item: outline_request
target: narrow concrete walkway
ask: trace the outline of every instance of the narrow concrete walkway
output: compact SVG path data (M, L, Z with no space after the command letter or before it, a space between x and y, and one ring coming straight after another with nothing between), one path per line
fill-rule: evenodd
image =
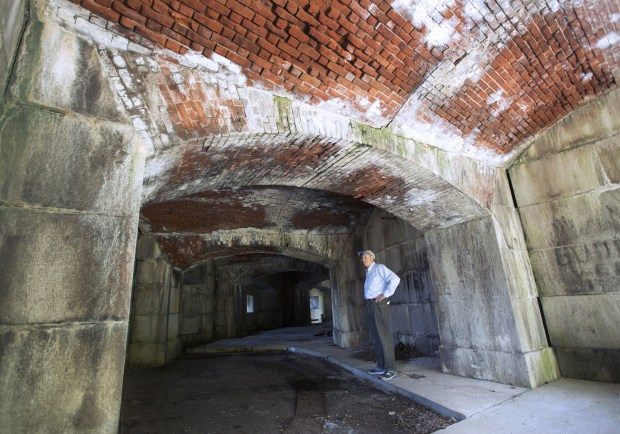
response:
M461 420L440 433L587 433L620 434L620 384L601 383L567 379L561 379L532 390L489 381L459 377L442 373L439 358L424 357L405 362L396 362L399 376L389 381L383 381L366 373L375 363L353 357L359 348L342 349L334 344L331 336L325 336L324 332L332 329L327 324L306 327L292 327L268 331L244 338L223 340L190 349L190 353L210 353L219 352L284 350L323 358L361 378L371 382L384 391L401 394L446 416Z

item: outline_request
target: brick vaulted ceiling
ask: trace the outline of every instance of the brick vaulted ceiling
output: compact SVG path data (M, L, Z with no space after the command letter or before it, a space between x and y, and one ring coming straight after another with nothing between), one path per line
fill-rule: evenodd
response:
M494 165L505 165L540 133L588 101L616 87L620 76L620 3L616 0L531 1L513 0L435 1L431 0L355 1L261 0L69 0L92 12L91 22L104 18L106 30L118 33L139 45L157 51L157 61L111 52L109 62L118 75L123 100L130 116L147 107L152 115L144 123L154 143L154 156L147 165L142 219L146 226L179 234L247 227L305 228L310 221L329 232L339 225L353 227L365 210L357 200L380 207L400 216L413 212L412 220L421 229L475 217L483 211L418 167L404 167L388 155L369 151L346 134L335 133L329 117L317 113L329 113L374 129L388 128L393 134ZM320 220L321 212L309 205L297 204L297 215L273 204L285 200L301 186L310 203L338 204ZM229 225L203 221L229 217L208 215L214 207L231 216ZM258 96L266 92L286 97L267 104ZM195 68L180 68L188 61L214 73L206 76ZM153 108L151 82L163 104ZM291 110L290 101L303 104L308 113ZM166 111L165 120L153 120L153 111ZM191 253L178 263L185 266L193 261ZM433 209L436 197L449 196ZM289 215L285 224L273 215ZM166 223L161 217L176 214ZM283 106L290 115L281 117Z

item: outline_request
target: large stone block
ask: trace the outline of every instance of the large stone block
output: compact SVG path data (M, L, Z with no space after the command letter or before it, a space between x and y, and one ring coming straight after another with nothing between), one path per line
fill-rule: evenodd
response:
M133 321L130 339L131 343L149 343L166 342L167 338L166 329L166 315L135 315L132 320Z
M175 339L179 334L179 315L177 314L169 314L167 320L168 326L167 337L170 341L170 339Z
M170 294L168 308L168 313L176 314L180 313L180 300L181 288L173 284L170 288Z
M355 332L351 331L342 331L335 328L333 330L333 340L335 344L342 348L349 348L361 346L366 345L370 343L370 336L368 331L359 331Z
M553 352L548 349L526 353L519 353L448 347L442 344L439 349L443 372L455 375L495 381L525 387L534 388L558 377L557 366Z
M620 329L619 325L620 313L620 293L610 294L563 297L542 297L542 303L552 346L597 349L605 349L620 348Z
M530 259L527 251L517 250L505 248L500 248L500 252L503 266L506 276L507 287L511 298L526 298L528 299L537 297L538 293Z
M520 297L516 298L512 297L511 302L513 309L516 328L518 337L520 341L519 348L522 352L532 351L548 347L549 343L546 336L545 329L540 311L539 300L537 297L525 298Z
M167 345L166 363L170 363L179 357L182 352L182 341L178 338L170 340Z
M518 206L523 207L571 196L600 188L609 184L612 179L617 179L620 163L620 136L616 135L593 144L584 146L565 152L557 153L538 160L523 164L513 166L510 171Z
M0 200L12 203L23 203L54 208L61 208L107 214L127 216L137 215L142 181L144 154L139 138L131 128L108 122L92 122L83 118L30 106L10 106L5 109L0 125Z
M394 333L403 332L410 332L411 328L410 326L409 307L407 304L398 304L392 303L390 306L390 312L392 324L392 328Z
M448 295L439 295L436 305L436 311L442 344L447 346L494 351L502 351L507 352L519 350L522 345L515 322L513 308L508 296L468 296L464 298Z
M557 355L560 372L563 377L605 382L620 383L620 348L605 349L595 348L574 348L554 347Z
M0 2L0 89L4 89L9 76L10 70L16 51L18 47L19 37L26 19L25 11L27 2L24 0L14 0Z
M617 239L620 232L620 188L615 189L594 191L587 194L575 196L520 209L529 249L536 250L564 246L590 244L598 242L605 242Z
M135 246L135 222L131 218L45 212L24 208L12 208L0 207L0 300L0 317L3 323L40 323L86 321L108 319L127 319L133 270L133 253Z
M150 236L145 236L140 233L137 244L136 251L136 260L147 260L151 259L154 260L159 259L163 257L160 247L155 238Z
M132 304L132 314L143 315L162 314L168 311L168 291L166 287L162 285L139 285L134 288L132 296L133 297Z
M513 206L492 205L491 209L493 214L493 220L495 224L498 243L501 247L517 250L521 250L525 251L527 249L524 237L520 216L517 210Z
M167 344L163 342L150 342L140 343L136 342L130 344L128 347L127 356L129 364L136 366L158 366L166 364L166 358Z
M171 271L171 267L169 263L163 259L157 260L146 260L138 261L136 265L136 275L135 280L138 285L157 285L166 287L170 286Z
M620 278L620 239L595 241L583 244L575 244L557 247L550 249L538 250L531 252L531 260L540 295L549 297L555 296L616 293L620 292L618 282Z
M97 323L62 325L36 328L0 326L0 383L2 387L0 398L0 431L8 433L42 432L53 433L116 433L118 429L118 417L120 409L127 326L126 322Z
M12 84L9 89L9 98L21 100L40 105L124 123L129 123L124 111L123 105L116 93L104 67L97 48L91 41L63 28L52 19L56 14L52 8L48 9L47 1L30 2L30 21L24 34L24 42L18 56Z
M425 270L423 271L413 271L405 273L402 280L403 284L402 291L397 292L394 296L398 301L403 301L411 303L419 303L430 302L434 300L433 295L433 285L429 270Z
M204 293L199 291L197 287L192 287L184 286L183 290L182 303L182 310L183 314L188 315L194 315L202 313L205 311L207 303L207 298L213 298ZM211 302L211 309L212 311L213 302Z
M506 294L506 281L494 225L490 217L464 224L456 225L446 229L426 232L425 237L427 242L430 268L434 286L437 295L452 295L462 298L484 295Z
M180 334L195 334L199 332L201 328L201 316L195 315L190 316L186 315L182 315L181 318L180 330Z
M434 307L431 303L421 303L423 304L409 305L409 315L410 323L409 327L414 335L437 335L438 331L437 320Z
M572 113L555 125L538 139L532 143L519 159L518 163L528 162L552 154L576 147L585 143L589 143L613 136L620 130L620 91L615 90L593 101Z
M194 267L188 270L183 273L183 283L186 285L198 285L206 283L209 270L209 265L205 263Z

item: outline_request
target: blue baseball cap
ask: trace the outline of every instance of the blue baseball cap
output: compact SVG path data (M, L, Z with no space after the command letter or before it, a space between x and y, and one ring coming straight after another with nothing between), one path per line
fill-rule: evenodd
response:
M374 259L375 259L375 253L370 250L362 250L357 252L357 255L360 256L364 254L368 254L369 255Z

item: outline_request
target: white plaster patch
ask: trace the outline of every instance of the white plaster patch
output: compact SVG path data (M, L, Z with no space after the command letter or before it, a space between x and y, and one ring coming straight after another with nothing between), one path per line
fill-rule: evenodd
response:
M404 16L410 17L414 26L419 29L426 28L425 39L428 44L432 46L436 46L447 45L455 31L455 27L458 22L443 19L441 12L454 5L454 1L442 2L438 2L435 0L395 0L391 5L394 9Z
M378 117L382 116L381 107L381 102L380 100L376 100L366 111L366 115L369 117Z
M122 56L118 55L114 55L113 58L114 65L118 68L126 68L127 66L125 59Z
M490 95L486 102L491 106L491 114L496 117L511 106L511 99L507 97L506 92L502 89Z
M75 80L76 76L76 64L75 57L77 50L76 41L73 39L62 37L63 35L55 32L54 37L55 41L52 42L52 46L58 47L58 56L53 57L54 63L51 70L52 70L55 80L59 83L64 83ZM63 38L59 41L55 40L57 35Z
M208 58L199 53L192 51L182 55L166 50L159 50L158 53L177 59L181 65L191 69L198 69L206 73L205 78L212 83L216 83L222 81L239 85L245 85L247 81L246 77L243 73L241 67L224 57L213 52Z
M599 40L595 45L596 48L602 49L606 49L611 47L614 46L620 42L620 35L616 32L613 31L608 33Z
M486 11L486 5L481 1L472 1L468 2L463 6L463 10L464 16L469 18L473 21L477 23L483 21L484 17L481 11Z
M591 72L585 73L587 74L582 73L580 77L582 82L586 82L590 81L593 77L593 73Z
M430 122L424 120L423 116L431 116L432 114L426 107L423 102L412 97L406 104L394 121L394 125L396 129L403 133L406 137L450 151L456 152L462 150L465 144L465 140L460 135L458 130L440 118L437 117Z
M434 201L438 198L439 194L436 190L423 190L415 188L406 193L404 205L410 207L415 207L423 205L430 203ZM409 211L413 211L412 209Z

